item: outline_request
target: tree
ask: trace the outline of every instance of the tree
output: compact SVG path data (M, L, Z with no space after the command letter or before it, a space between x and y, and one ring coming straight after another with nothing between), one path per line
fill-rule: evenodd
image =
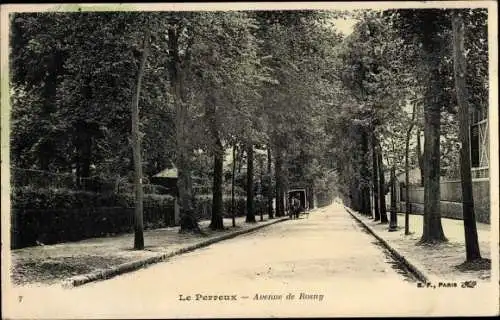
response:
M373 132L371 136L372 166L372 176L373 188L373 192L374 200L373 198L374 210L374 221L380 221L381 217L379 203L379 188L378 175L379 171L378 168L377 151L376 149L377 145L376 138Z
M254 146L250 143L248 143L247 148L247 182L246 186L247 204L246 222L254 223L256 222L255 218L254 203L254 163Z
M351 104L349 112L351 121L356 123L361 133L360 146L359 167L355 170L360 172L354 175L352 189L353 200L357 202L357 189L361 189L359 209L369 215L370 206L365 199L369 199L369 184L358 177L368 177L370 173L367 169L368 159L367 137L369 132L372 137L372 162L376 171L371 176L371 184L377 184L378 198L380 198L380 208L377 207L375 215L382 215L381 219L383 223L387 222L385 203L386 188L379 185L384 183L383 177L379 177L383 171L382 152L391 158L394 149L380 148L385 144L385 140L393 138L390 128L400 122L399 113L401 106L401 101L405 98L408 85L413 81L407 72L407 67L400 57L404 51L398 36L392 28L391 19L376 11L368 11L363 13L353 32L341 45L340 56L342 62L341 69L342 82L347 91L352 94L356 102ZM357 157L357 149L354 151L353 157ZM381 145L377 152L377 145Z
M142 173L141 142L139 125L140 121L139 110L139 100L143 75L146 62L149 53L150 39L149 28L145 33L143 43L143 51L140 66L138 71L136 91L133 99L131 111L132 115L132 145L134 156L134 177L135 199L135 211L134 228L135 232L134 241L134 249L143 250L144 248L143 223L143 192L142 181L143 177Z
M192 22L192 40L193 44L192 53L190 90L193 94L192 104L204 104L204 115L205 123L200 123L207 131L203 138L197 137L202 147L214 157L214 178L222 175L221 169L226 146L233 144L240 144L245 145L259 140L258 133L258 119L253 111L259 102L258 89L262 82L267 81L266 73L259 65L259 58L257 54L257 40L253 34L253 30L257 27L254 20L246 12L203 12L196 15ZM211 227L215 229L223 229L222 218L222 206L216 205L222 202L222 179L216 179L213 185L212 222ZM195 97L202 96L203 100Z
M410 167L409 161L410 163L410 141L415 119L416 113L416 102L413 103L412 118L410 124L407 130L405 142L405 235L410 235L409 226L409 215L411 212L411 206L409 194L410 179L409 175Z
M398 227L397 223L396 192L396 180L395 167L394 163L391 167L390 191L390 197L391 201L390 208L390 217L389 230L387 231L397 231L397 227Z
M267 209L268 213L268 217L269 219L273 219L274 218L273 209L273 204L272 206L273 201L272 180L272 161L271 148L269 144L267 146L267 167L266 184Z
M439 58L436 53L441 45L440 41L435 39L438 31L439 25L438 19L442 18L442 13L432 12L428 12L423 16L422 25L426 26L423 33L422 44L428 58L429 66L431 70L429 86L435 90L428 89L425 95L424 116L424 219L423 232L421 241L422 243L446 241L441 223L440 208L440 123L441 116L440 92L442 85L438 71Z
M310 194L314 184L320 177L317 168L324 163L308 161L321 158L325 151L321 133L324 129L325 123L324 111L329 107L329 103L333 98L332 92L336 90L336 86L330 86L329 79L333 48L340 41L339 37L326 22L329 14L315 11L287 11L269 12L255 12L255 16L262 26L258 33L261 40L260 52L262 64L269 69L275 84L264 87L260 91L262 98L261 108L266 115L263 119L267 138L265 142L272 151L274 166L276 205L276 216L284 216L284 195L288 189L294 185L303 185L308 189Z
M236 160L236 144L233 144L232 153L232 169L231 180L232 178L231 185L231 200L232 220L232 226L234 227L236 226L235 221L236 210L235 205L235 180Z
M284 186L284 178L282 173L283 167L283 160L282 149L275 145L275 162L276 196L276 217L283 217L285 214L284 200L285 202L284 193L285 193Z
M441 163L440 145L441 127L441 107L446 104L446 98L444 94L445 80L443 73L443 58L446 54L446 46L449 27L449 20L445 10L435 9L420 9L418 10L398 10L395 15L395 24L406 42L418 44L421 49L417 52L422 62L421 74L422 78L428 85L424 94L424 219L423 232L420 243L432 243L446 241L441 222L440 207L440 185Z
M379 172L379 181L380 203L380 214L381 216L380 223L384 223L382 224L388 223L386 204L385 197L385 189L386 189L384 172L383 163L383 159L381 149L379 145L377 149L378 153L377 156L377 160Z
M89 176L98 176L106 180L129 177L132 182L133 156L128 141L131 128L130 97L135 90L136 72L141 59L141 49L136 40L141 32L144 14L132 12L73 12L69 13L28 13L16 14L13 20L13 49L12 53L14 98L13 111L13 163L22 168L32 167L57 172L74 174L83 187ZM172 125L169 99L165 93L166 78L161 72L166 56L163 43L153 43L148 64L148 71L144 76L140 104L142 108L141 129L145 135L142 147L144 151L145 174L153 174L164 168L173 149L173 142L170 138ZM21 92L29 92L32 102L28 102ZM156 16L151 16L151 21L157 21Z
M363 155L361 165L361 174L364 179L361 187L362 203L362 213L368 216L371 216L371 210L370 191L369 182L370 176L368 166L368 157L369 153L368 144L368 136L367 132L366 132L368 128L363 128L361 134L361 150Z
M224 149L218 131L218 125L216 124L217 120L214 118L215 114L215 106L213 101L209 101L208 106L213 109L209 113L211 116L211 124L213 139L215 139L214 162L213 179L212 213L210 227L213 230L219 230L224 229L223 221L222 217L223 205L222 182L223 184L223 169Z
M467 71L465 47L464 46L465 30L462 10L453 10L452 15L453 43L453 53L454 69L455 89L459 112L459 133L461 145L460 152L460 169L461 175L462 197L463 219L465 232L466 258L467 262L481 259L475 218L471 171L470 151L469 130L470 130L468 97L466 81L466 75Z

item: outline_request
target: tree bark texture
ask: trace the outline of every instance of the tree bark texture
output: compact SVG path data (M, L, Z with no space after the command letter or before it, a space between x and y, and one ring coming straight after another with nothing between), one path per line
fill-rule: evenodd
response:
M177 184L180 201L180 232L192 232L201 233L194 211L192 200L192 187L190 163L190 147L188 143L188 136L186 130L188 118L188 114L187 105L184 100L184 82L183 69L180 62L178 40L180 31L178 25L170 25L168 32L168 44L171 58L168 64L168 68L170 77L170 85L176 112L175 120L176 126L176 165L178 172L178 177Z
M385 185L385 181L383 164L382 151L380 147L381 146L377 146L377 160L379 172L379 187L380 209L380 222L383 223L388 223L388 219L387 214L385 196L386 192L385 191L386 186Z
M308 207L310 210L314 209L315 205L316 205L314 199L315 198L314 191L314 185L312 182L309 187L308 198Z
M445 43L435 35L441 31L439 26L442 18L442 14L435 11L429 11L426 17L428 27L421 30L421 35L422 51L424 55L426 65L429 69L424 98L424 172L424 204L423 227L422 237L419 243L437 243L446 241L441 222L440 205L440 164L441 156L440 151L441 121L441 109L445 104L443 100L443 74L440 72L442 59Z
M284 200L284 183L282 175L283 175L282 170L283 164L282 151L278 146L276 149L275 164L276 186L276 217L282 217L285 215Z
M369 149L368 146L368 135L365 128L361 126L361 148L362 152L361 157L361 182L362 204L362 210L363 214L367 216L371 216L371 209L370 192L369 179L368 156Z
M259 174L259 181L258 197L263 196L263 191L262 193L263 188L264 174L265 167L264 169L264 158L259 156L258 158L259 168L258 172ZM260 221L264 221L264 214L265 208L263 208L260 204L258 207L258 212L260 217Z
M254 197L254 185L253 181L254 175L254 155L253 144L248 143L247 148L247 180L246 189L247 199L247 205L246 222L256 222L255 218Z
M222 190L223 184L223 155L224 153L223 146L219 137L217 135L216 142L216 150L214 156L213 184L212 199L212 211L210 227L213 230L222 230L224 229L222 213L223 213L223 194Z
M422 243L429 243L446 241L441 223L440 204L440 138L441 98L433 92L439 92L441 88L440 79L436 79L438 75L433 74L430 87L436 90L427 89L426 98L426 103L424 107L424 219L423 232L421 240Z
M397 206L396 195L396 179L395 168L394 164L391 168L390 190L390 201L391 199L390 207L390 218L389 231L396 231L397 229L397 211L396 204Z
M212 207L210 228L213 230L222 230L224 229L222 213L223 213L223 196L222 192L223 184L223 167L224 149L219 134L219 130L216 115L216 102L213 96L208 96L206 107L206 112L208 123L212 136L212 140L214 144L212 151L213 151L214 162L213 175L212 202Z
M272 161L271 148L269 144L267 147L267 173L269 180L269 184L267 190L267 204L268 218L273 220L274 216L272 204L273 197L272 186L272 178L271 180L272 172Z
M135 198L134 221L134 249L139 250L144 250L143 221L143 197L142 174L141 144L140 129L139 125L140 121L139 108L139 101L145 65L149 53L150 39L149 29L145 34L144 39L143 52L138 72L136 88L131 107L132 121L132 144L134 163L134 180Z
M456 97L457 97L459 122L459 137L461 142L460 157L463 217L466 248L466 261L473 261L481 258L475 216L471 170L470 145L469 132L470 128L469 119L469 107L467 99L466 74L466 64L464 42L464 23L461 10L453 10L452 18L453 40L454 73Z
M416 113L416 104L414 104L412 111L412 116L410 125L407 131L405 143L405 208L405 235L409 235L409 215L411 211L411 205L409 197L409 187L410 183L409 174L410 169L409 164L409 156L410 142L411 134L413 129Z
M236 226L235 221L236 210L235 205L235 181L236 161L236 144L233 145L232 157L233 161L232 165L231 188L231 200L232 220L232 226L234 227Z
M379 191L378 172L379 172L378 168L377 153L376 148L377 144L376 140L375 133L372 133L372 174L373 192L374 214L374 221L380 221L381 217L379 207Z

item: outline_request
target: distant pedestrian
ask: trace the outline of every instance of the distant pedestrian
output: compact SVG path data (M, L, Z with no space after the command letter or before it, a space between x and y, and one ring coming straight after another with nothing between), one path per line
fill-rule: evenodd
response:
M293 197L292 200L292 213L294 217L294 218L298 219L299 218L300 208L300 200L295 197Z

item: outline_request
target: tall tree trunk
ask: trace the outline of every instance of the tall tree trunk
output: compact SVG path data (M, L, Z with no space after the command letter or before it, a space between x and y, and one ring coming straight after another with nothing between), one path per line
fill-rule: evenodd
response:
M442 227L440 209L440 131L441 105L439 96L441 87L439 76L434 74L429 87L436 90L428 90L424 113L424 215L423 234L420 243L430 243L446 241Z
M424 186L425 175L424 174L424 158L423 154L421 150L421 132L418 128L416 138L417 136L417 143L416 150L418 163L420 171L420 177L421 175L420 184L422 186Z
M351 184L350 189L351 187L352 201L352 208L356 211L362 213L361 206L360 183L359 179L360 173L359 153L355 152L352 157L353 169L352 171L353 175ZM350 136L353 142L356 143L358 148L359 139L356 131L354 126L350 126Z
M374 217L374 221L380 221L381 217L379 207L379 190L378 173L379 173L377 161L377 153L376 148L377 144L375 134L373 131L372 136L372 177L373 189Z
M360 182L358 178L354 178L354 180L352 186L352 190L354 205L353 209L356 211L363 213L362 212L362 205L361 207L362 201L362 194L360 188Z
M136 90L132 103L131 109L132 119L132 144L134 163L134 186L135 192L134 237L134 249L139 250L144 250L143 222L143 197L142 174L141 144L140 129L139 125L140 121L139 114L139 102L142 80L146 61L149 53L150 39L150 33L148 29L145 34L142 56L138 72Z
M260 196L262 196L263 178L264 166L264 159L261 157L259 157L259 176L260 182L259 189L260 195L259 198L261 198ZM259 212L260 216L260 221L263 221L264 219L263 214L264 216L264 208L262 207L262 203L260 203L258 207Z
M409 197L409 186L410 188L409 182L410 184L409 173L410 170L409 165L409 143L411 132L411 128L410 128L407 133L405 144L405 235L409 235L410 234L409 229L409 217L411 210L411 205Z
M453 39L454 72L455 84L455 88L459 112L459 127L460 125L459 135L461 143L460 156L460 160L462 195L463 218L464 224L466 251L466 260L471 261L481 259L475 216L473 193L472 184L470 151L469 130L469 107L467 99L467 91L465 75L466 75L466 65L464 45L464 23L461 10L453 10L452 17Z
M277 147L276 150L275 162L276 188L276 217L282 217L285 215L284 200L284 183L282 175L283 175L282 171L283 163L282 152L281 148Z
M223 146L221 142L219 137L217 135L216 140L216 148L214 156L214 167L212 203L212 211L210 227L213 230L222 230L224 229L222 213L223 209L223 196L222 192L223 176L223 157L224 153Z
M168 68L170 77L170 84L176 112L176 164L178 172L178 177L177 184L180 201L180 232L192 232L201 233L193 208L192 198L191 163L190 159L191 153L190 147L188 143L187 127L188 115L187 105L184 100L184 77L179 54L178 38L180 30L178 30L177 21L168 28L168 45L171 58L168 64Z
M396 192L396 179L395 168L394 163L391 168L390 192L391 205L390 206L390 218L389 231L396 231L397 229L397 223Z
M236 210L235 205L235 181L236 161L236 143L234 143L233 146L233 151L232 156L233 160L232 167L232 172L231 191L231 199L232 219L232 226L234 227L236 226L235 221Z
M209 227L213 230L224 230L222 213L223 209L222 191L223 177L223 167L224 149L220 137L216 114L216 103L215 98L211 95L209 95L206 100L206 117L211 133L214 145L212 149L214 159L213 178L212 199L211 222Z
M314 209L315 205L316 205L314 199L315 195L314 194L314 183L311 183L309 189L308 202L308 206L310 210Z
M247 148L247 182L246 186L247 202L247 207L246 222L252 222L250 223L256 222L255 218L254 197L254 185L253 181L254 175L254 169L253 158L254 152L252 143L248 143Z
M369 180L368 155L368 139L367 135L366 128L362 127L361 130L361 134L362 154L361 158L362 162L361 163L362 183L361 187L362 199L362 212L367 216L371 216L371 208L370 193Z
M412 116L410 125L407 131L405 143L405 208L405 235L410 235L409 228L409 215L411 211L411 205L409 197L409 183L410 185L409 174L410 169L409 166L409 147L411 135L414 125L416 114L416 103L414 103L412 111Z
M380 147L381 146L378 146L377 151L377 158L379 173L379 187L380 209L380 217L381 215L380 222L383 223L388 223L387 210L386 208L385 193L386 195L385 188L386 190L385 181L383 164L382 155L382 151Z
M268 217L269 219L273 219L274 217L272 203L273 198L272 183L272 177L271 179L272 173L272 162L271 149L270 144L268 144L267 149L267 175L269 179L268 181L267 196L266 194L267 200L267 205Z

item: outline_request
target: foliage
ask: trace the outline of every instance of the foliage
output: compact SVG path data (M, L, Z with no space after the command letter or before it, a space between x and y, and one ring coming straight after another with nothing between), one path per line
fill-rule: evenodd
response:
M16 249L27 246L35 246L37 241L46 244L50 244L68 241L76 241L88 238L106 236L130 232L132 223L134 200L133 194L98 193L61 189L45 189L26 187L12 189L12 230L12 248ZM162 195L144 194L144 224L146 229L153 229L174 225L174 198L168 195ZM194 202L198 218L207 220L210 216L211 196L196 196ZM242 197L236 197L236 216L244 216L246 199ZM230 217L231 197L224 197L225 216ZM265 209L265 203L262 199L256 201L257 210Z
M75 241L92 237L98 237L117 234L131 231L133 212L134 198L132 194L97 193L60 189L12 188L12 227L11 231L13 248L17 248L36 245L37 241L44 244L50 244L67 241ZM144 198L144 219L146 228L158 228L173 225L173 197L165 195L150 195L146 194Z
M305 186L327 198L333 191L348 196L353 190L370 187L372 137L383 154L383 169L395 165L399 172L403 171L406 132L411 123L412 105L418 105L415 125L422 133L424 126L424 109L430 105L438 106L440 117L440 145L441 177L456 178L458 150L455 89L452 70L450 10L432 9L399 9L385 11L361 10L350 17L357 20L353 33L344 38L332 21L345 13L320 11L132 12L19 13L12 16L11 52L12 164L17 167L72 174L79 177L98 176L104 179L131 178L133 163L129 139L131 123L130 104L142 52L141 41L144 31L149 29L152 35L151 54L146 65L140 107L144 174L148 177L172 165L180 155L178 133L181 127L185 131L180 139L195 189L205 192L213 182L217 153L223 154L234 145L243 150L249 142L261 150L270 148L275 163L272 172L267 173L267 160L256 154L254 179L258 191L261 175L264 191L279 187ZM483 9L464 10L467 81L470 103L477 111L487 105L488 75L487 11ZM246 170L239 170L235 181L240 194L246 184L244 177ZM225 172L221 188L226 195L230 189L231 173ZM54 196L42 198L68 208L73 206ZM410 167L418 165L417 153L411 152ZM196 198L194 205L199 210L207 203ZM173 34L176 38L176 53L172 49ZM411 138L410 149L415 150L416 140ZM239 168L246 160L239 154ZM229 203L224 199L223 209L227 212ZM172 90L178 84L182 84L182 91Z

